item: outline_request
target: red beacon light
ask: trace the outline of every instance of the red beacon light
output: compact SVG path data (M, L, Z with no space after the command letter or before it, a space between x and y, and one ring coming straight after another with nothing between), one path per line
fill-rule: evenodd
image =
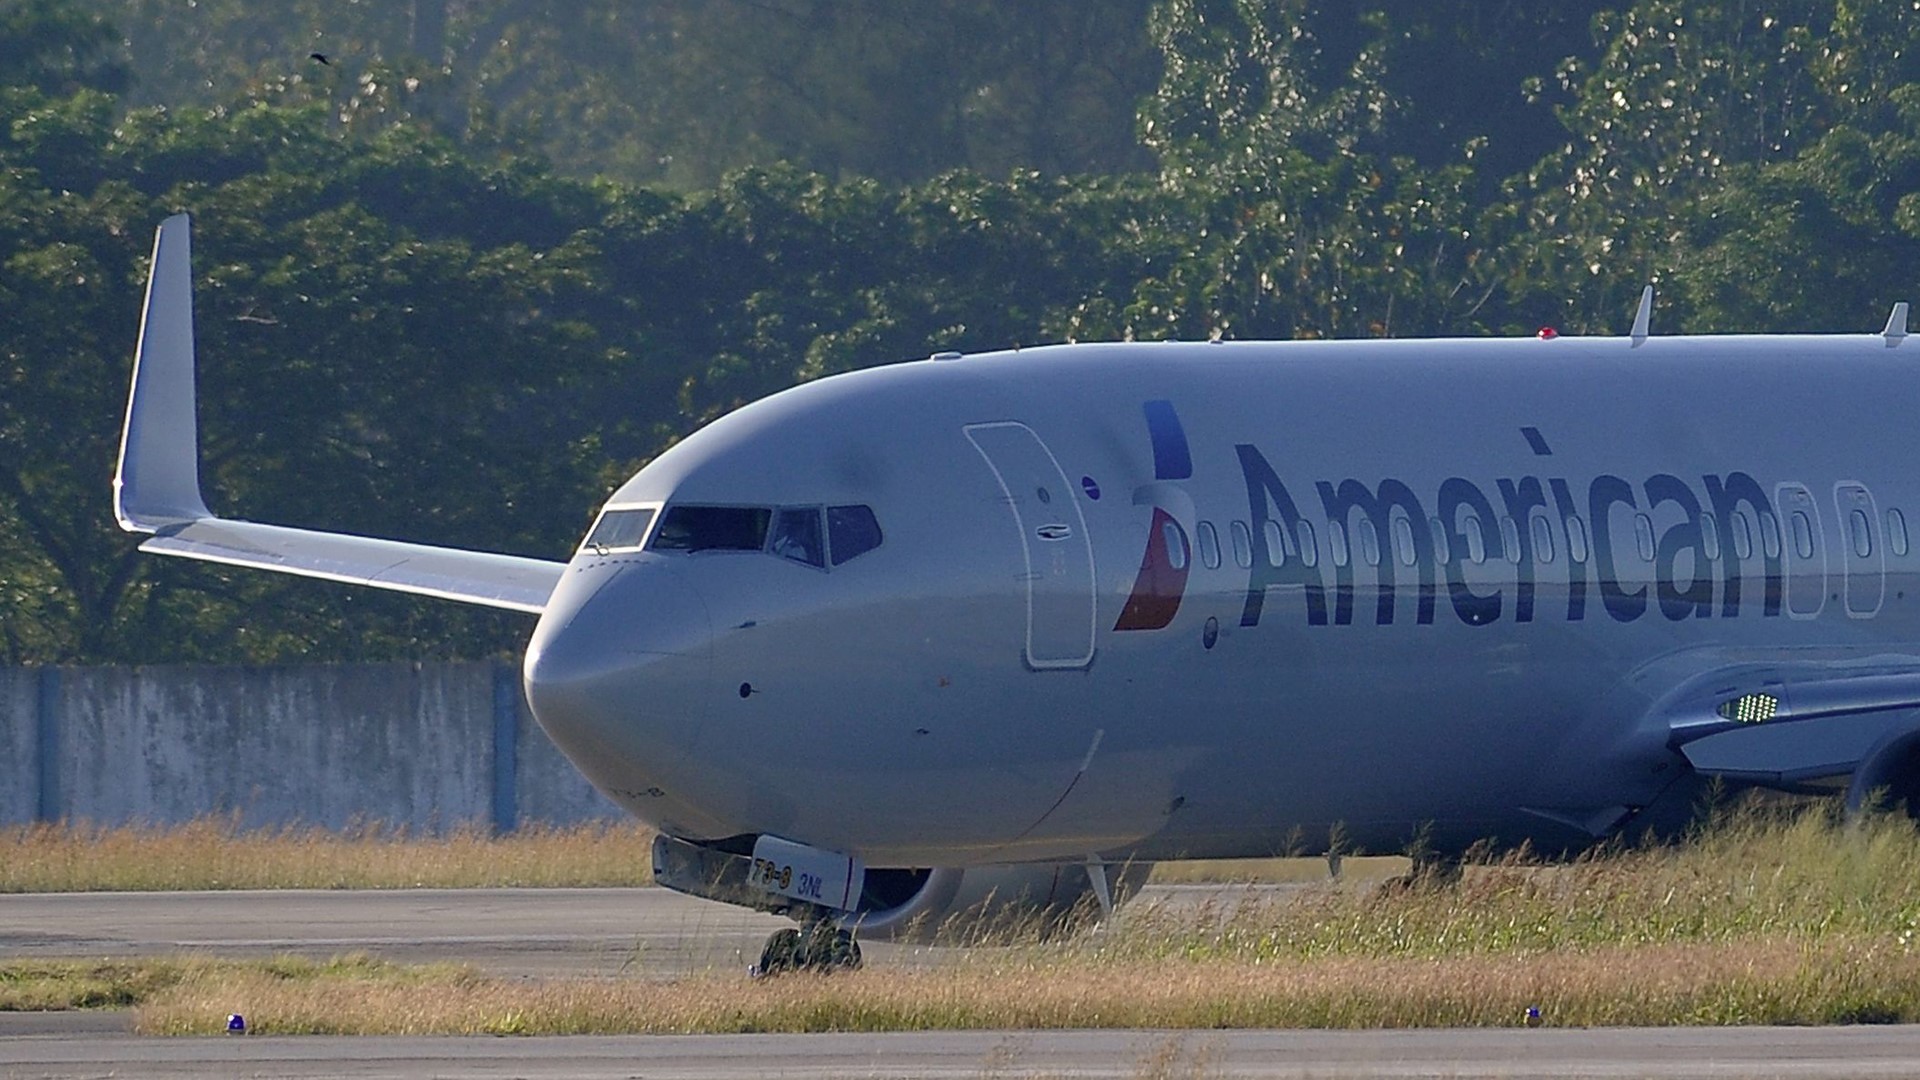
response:
M1541 340L1552 340L1558 337L1558 332L1553 326L1543 326L1537 332L1537 337Z

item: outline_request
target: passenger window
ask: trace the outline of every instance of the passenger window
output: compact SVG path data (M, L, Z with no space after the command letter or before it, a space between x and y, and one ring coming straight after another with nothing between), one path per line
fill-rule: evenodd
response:
M1795 551L1801 559L1811 559L1814 553L1813 533L1810 519L1805 512L1796 510L1791 514L1791 526Z
M1429 523L1430 533L1435 550L1435 556L1438 563L1445 564L1451 561L1450 541L1443 523L1437 518L1432 518Z
M1717 523L1713 515L1707 514L1701 517L1700 524L1703 545L1707 560L1716 560L1720 557L1721 549Z
M1184 570L1188 566L1190 555L1184 535L1175 523L1169 521L1162 524L1163 539L1167 548L1169 564L1175 571Z
M1209 522L1203 521L1198 524L1198 534L1200 553L1204 565L1209 569L1217 569L1221 563L1221 555L1216 528Z
M1741 559L1746 559L1752 556L1752 541L1747 517L1744 511L1736 510L1732 516L1732 537L1735 554Z
M1482 525L1477 515L1469 512L1463 523L1468 557L1475 564L1482 564L1486 559L1485 541Z
M1568 551L1570 559L1576 563L1585 563L1588 557L1588 538L1584 520L1578 515L1570 515L1565 519L1568 541Z
M1505 556L1510 563L1518 564L1522 559L1522 555L1519 530L1517 523L1511 517L1503 516L1501 520L1501 528L1505 551Z
M1393 521L1394 545L1400 561L1405 566L1414 566L1417 560L1417 552L1411 528L1410 520L1404 517L1396 517Z
M639 549L655 513L652 508L642 509L605 509L582 546L602 554L614 551Z
M1264 524L1263 533L1267 549L1267 556L1270 566L1277 568L1284 565L1286 557L1286 549L1285 538L1279 522L1269 518Z
M819 510L815 508L781 509L775 521L771 551L777 556L807 565L824 568L826 564Z
M1769 559L1779 558L1782 549L1781 538L1777 519L1772 513L1763 511L1759 515L1759 528L1761 535L1764 556Z
M1897 509L1889 509L1886 513L1886 519L1889 547L1896 558L1908 555L1909 541L1903 513Z
M1299 539L1299 551L1302 561L1309 569L1317 566L1318 558L1317 537L1309 522L1299 521L1297 527L1297 531Z
M1550 522L1545 516L1537 514L1532 517L1533 546L1536 559L1542 563L1551 563L1555 556L1555 548Z
M1251 568L1252 562L1250 530L1246 523L1238 520L1230 521L1229 531L1232 548L1236 565L1242 568Z
M715 550L738 551L761 551L765 545L772 510L763 507L675 506L667 509L649 545L648 550L698 552Z
M1330 549L1331 556L1336 567L1345 567L1349 560L1349 552L1346 531L1342 523L1335 521L1330 521L1328 525Z
M1860 509L1853 509L1849 515L1851 539L1855 555L1861 558L1871 557L1872 552L1871 523L1864 511Z
M1655 557L1655 547L1653 526L1650 518L1644 514L1635 514L1634 521L1635 535L1639 555L1643 561L1652 562Z
M832 565L838 566L881 545L883 534L872 509L865 505L828 507L827 514L828 539Z
M1362 555L1368 566L1378 566L1380 562L1380 552L1377 531L1370 520L1362 520L1356 530Z

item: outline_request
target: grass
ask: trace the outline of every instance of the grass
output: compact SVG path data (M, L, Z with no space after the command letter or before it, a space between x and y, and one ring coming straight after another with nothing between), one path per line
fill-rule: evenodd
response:
M1790 942L1597 948L1552 955L1469 955L1445 958L1359 957L1252 964L1211 961L1078 963L1008 956L963 961L944 969L872 969L848 975L788 977L752 982L739 975L707 975L664 984L630 980L569 980L538 983L454 973L426 978L409 969L373 970L324 979L293 979L244 969L165 988L141 1004L137 1029L150 1034L216 1034L230 1010L245 1013L256 1032L282 1034L536 1034L794 1032L962 1029L1513 1026L1535 1005L1550 1025L1793 1024L1920 1021L1920 959L1856 939L1832 939L1814 947Z
M1187 860L1154 864L1151 881L1156 884L1308 884L1326 880L1330 875L1328 861L1321 857L1275 857L1260 859L1209 860ZM1346 856L1341 863L1340 875L1348 879L1366 882L1407 874L1411 862L1402 856Z
M294 955L258 960L228 960L202 956L179 956L100 961L72 960L22 961L0 965L0 1011L55 1011L140 1005L178 992L251 980L274 984L299 985L379 982L394 987L435 985L453 988L475 973L459 965L397 965L356 954L319 961Z
M70 968L0 964L0 988L20 987L18 1001L136 1005L139 1030L167 1034L218 1032L228 1012L244 1012L257 1031L284 1033L543 1033L853 1031L989 1028L1391 1027L1519 1024L1530 1006L1550 1025L1920 1023L1920 831L1899 816L1846 824L1819 809L1748 809L1675 847L1605 852L1566 866L1537 866L1518 859L1469 867L1458 885L1401 888L1344 877L1278 893L1249 887L1200 904L1188 895L1129 907L1109 926L1069 938L952 950L932 965L879 965L857 973L750 981L736 973L711 973L665 982L638 979L508 979L454 966L412 967L354 958L334 962L173 960Z
M633 886L651 884L651 830L636 823L590 824L565 827L533 826L498 837L481 828L466 828L441 836L424 836L375 825L339 831L311 827L244 831L230 819L204 818L178 827L35 825L0 829L0 893L298 888L553 887Z
M230 818L210 817L175 826L41 824L0 828L0 893L318 888L598 887L651 885L651 829L637 823L593 823L563 827L532 825L499 837L480 827L465 827L444 835L416 835L376 824L341 830L303 827L246 831ZM1326 860L1276 858L1165 863L1155 866L1153 880L1162 883L1291 883L1321 881L1328 876ZM1347 858L1342 874L1360 882L1405 871L1405 858Z

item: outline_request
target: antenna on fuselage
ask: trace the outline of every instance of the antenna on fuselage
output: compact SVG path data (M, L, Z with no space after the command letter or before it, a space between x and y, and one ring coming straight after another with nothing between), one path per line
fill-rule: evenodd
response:
M1885 327L1882 332L1889 348L1899 345L1908 332L1907 327L1909 311L1909 303L1902 301L1894 304Z
M1649 284L1643 289L1631 331L1631 346L1636 348L1643 344L1649 335L1651 311L1654 295L1654 287Z

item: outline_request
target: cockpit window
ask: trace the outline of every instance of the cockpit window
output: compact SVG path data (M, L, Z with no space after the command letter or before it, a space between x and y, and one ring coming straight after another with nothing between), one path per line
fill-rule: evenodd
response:
M880 546L883 539L881 529L871 508L863 505L829 507L827 511L828 533L833 565L837 566Z
M772 554L808 565L822 568L826 566L825 550L819 508L786 508L776 514L771 547Z
M601 553L621 550L635 550L639 548L656 512L651 508L605 509L582 546Z
M667 509L649 546L649 550L694 552L720 550L733 551L759 551L764 547L772 512L766 507L674 506Z

